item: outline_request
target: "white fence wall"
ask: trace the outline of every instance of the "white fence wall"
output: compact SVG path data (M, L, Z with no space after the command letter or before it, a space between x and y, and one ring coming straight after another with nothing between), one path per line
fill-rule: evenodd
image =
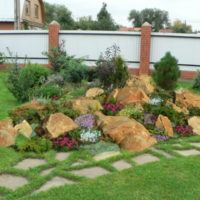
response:
M8 58L15 57L17 56L19 59L19 63L24 63L24 60L27 56L27 58L31 63L48 64L48 59L41 53L44 52L48 52L48 40L49 42L48 35L48 31L0 31L0 52L3 52ZM9 55L8 49L12 54L13 55Z
M180 34L152 33L151 36L151 46L150 61L151 63L150 68L153 69L153 63L154 63L160 60L160 58L164 56L167 51L170 51L172 55L176 57L178 60L179 66L181 70L186 71L195 71L199 69L200 71L200 35L194 34Z
M131 68L139 68L140 54L140 42L141 34L139 33L122 32L100 31L60 31L60 41L63 40L65 41L65 46L66 50L69 54L70 55L74 55L77 57L82 57L86 60L89 65L95 65L95 61L97 61L100 55L100 54L105 52L106 48L110 47L115 44L120 47L122 57L128 62L128 66Z

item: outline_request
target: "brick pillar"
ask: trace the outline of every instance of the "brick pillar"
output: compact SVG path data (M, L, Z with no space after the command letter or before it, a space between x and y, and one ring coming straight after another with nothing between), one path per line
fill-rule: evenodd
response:
M50 25L49 26L49 53L52 54L52 48L55 47L59 47L59 35L60 27L59 23L55 22L57 21L52 21Z
M147 22L146 22L142 25L141 36L141 42L140 59L140 65L139 74L149 74L150 55L151 41L151 25Z

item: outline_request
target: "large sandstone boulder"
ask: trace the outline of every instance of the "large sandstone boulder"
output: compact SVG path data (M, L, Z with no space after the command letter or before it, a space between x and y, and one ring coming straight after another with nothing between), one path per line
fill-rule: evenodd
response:
M76 98L68 100L65 104L67 106L69 106L74 110L80 111L81 114L85 114L97 111L104 109L103 108L100 103L99 101L91 99L88 99L84 97L78 97L80 98Z
M188 123L193 129L193 133L196 135L200 135L200 116L193 116L195 117L191 117L188 121Z
M171 102L167 101L166 104L167 105L172 106L173 109L178 112L181 113L181 112L187 115L188 113L189 115L189 112L186 107L179 107L175 104Z
M122 88L118 88L113 91L110 96L114 97L120 103L126 105L135 105L144 103L148 103L149 102L149 98L142 89L139 89L131 87L125 86L127 87Z
M1 120L0 123L0 147L5 146L10 146L14 144L16 134L16 130L14 129L13 124L11 120Z
M132 77L132 78L128 80L126 85L129 87L135 88L139 88L143 90L146 94L151 93L153 92L155 88L154 87L151 83L151 79L152 79L150 76L142 74L142 75Z
M156 123L156 127L161 128L159 129L167 131L168 136L173 137L174 133L173 132L173 128L172 128L170 120L169 121L168 117L161 115L159 115L157 120Z
M177 91L176 92L176 103L180 104L182 106L187 108L188 107L200 107L200 95L193 93L186 89L181 89Z
M51 114L47 119L43 121L41 125L40 125L34 130L38 133L37 134L46 138L54 138L59 136L71 130L75 129L79 127L72 119L62 113L57 113L55 114Z
M154 145L157 141L154 138L150 137L150 134L146 128L141 124L135 120L124 116L107 116L103 115L100 111L95 113L96 119L96 127L101 130L102 130L103 136L106 138L110 138L113 140L123 148L129 151L142 151L149 148Z
M94 98L103 94L104 94L104 90L100 88L91 88L87 90L86 95L87 98Z
M32 129L32 128L26 120L25 119L22 123L18 124L14 127L17 132L18 133L22 134L26 137L29 138L31 135L33 130Z

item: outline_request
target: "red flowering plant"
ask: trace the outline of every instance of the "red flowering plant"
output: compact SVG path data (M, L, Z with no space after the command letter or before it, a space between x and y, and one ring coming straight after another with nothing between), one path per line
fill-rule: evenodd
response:
M53 144L53 148L58 151L67 151L71 150L78 149L79 144L77 140L73 138L72 138L65 133L65 134L60 136L56 138L52 138L51 140Z
M59 99L59 97L55 96L53 96L52 99L53 100L55 101Z
M192 127L188 126L180 125L176 125L178 126L174 126L176 127L174 128L177 135L180 136L189 136L193 135L193 131Z
M123 105L119 103L116 103L106 102L104 103L103 104L103 108L104 108L103 112L105 115L114 116L121 110L123 109L124 105Z

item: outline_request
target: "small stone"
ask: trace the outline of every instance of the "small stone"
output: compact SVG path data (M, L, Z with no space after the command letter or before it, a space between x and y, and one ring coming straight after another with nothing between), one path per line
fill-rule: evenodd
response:
M187 150L176 150L174 151L184 156L196 155L200 154L200 152L195 149L191 149Z
M23 160L16 164L14 167L15 168L27 170L30 168L36 167L42 165L46 164L46 161L43 159L39 159L29 158L24 160Z
M191 117L188 121L189 127L190 125L193 129L194 136L195 135L200 135L200 116L193 116L195 117Z
M73 167L79 165L85 164L87 161L80 159L78 161L73 163L71 166Z
M29 138L31 135L33 130L32 129L32 128L26 120L25 119L22 123L18 124L14 127L17 132L18 133L22 134L26 137Z
M123 160L119 160L113 163L112 162L112 166L116 168L116 169L120 171L124 169L126 169L132 167L132 165L124 160L122 159Z
M12 175L10 174L3 174L1 175L0 176L0 186L9 188L14 190L28 183L28 180L25 178L21 176Z
M51 179L52 180L46 182L43 186L34 192L35 193L37 193L43 191L49 190L51 188L61 186L67 184L71 184L75 183L74 181L66 179L62 177L55 176L55 177Z
M69 152L58 152L60 153L56 153L56 157L55 158L60 161L62 161L66 160L71 153Z
M135 157L133 159L136 163L140 165L143 164L150 162L161 160L159 158L150 154L146 153L147 154L143 154Z
M55 167L51 168L50 168L42 171L40 174L42 176L48 175L51 171L55 169Z
M75 174L79 176L85 176L89 178L95 178L95 177L103 175L108 173L110 172L105 169L100 167L89 167L91 168L86 168L78 170L74 170L70 171L70 172Z
M98 154L93 157L94 160L97 161L103 160L111 157L116 156L120 154L120 151L108 151L110 152L105 152Z
M87 98L94 98L103 94L104 92L104 90L100 88L91 88L87 90L86 95Z
M170 154L165 152L165 151L158 149L157 149L153 147L151 148L150 149L156 152L162 153L165 157L170 158L172 158L175 157Z
M192 145L198 147L200 147L200 143L196 142L192 142L194 143L189 143Z

